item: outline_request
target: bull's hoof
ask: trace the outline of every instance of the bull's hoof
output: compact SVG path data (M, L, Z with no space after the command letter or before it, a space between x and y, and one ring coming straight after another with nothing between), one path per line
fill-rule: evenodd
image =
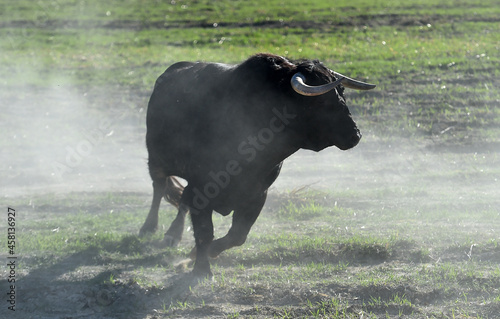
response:
M167 231L164 236L164 242L166 246L171 247L175 247L178 245L182 238L183 232L183 223L179 224L178 222L174 221Z
M157 227L152 227L145 225L143 225L140 230L139 233L139 237L144 237L148 235L156 233Z
M200 269L200 267L196 267L196 263L195 266L192 271L192 276L200 281L207 279L212 279L213 277L213 275L210 269L211 268L204 269Z
M199 279L211 278L214 276L213 275L210 268L210 264L207 259L205 259L199 256L196 257L198 257L195 262L192 272L193 276ZM202 258L202 260L199 259Z
M164 235L163 243L165 247L177 247L178 243L179 245L180 239L178 238L176 238L167 234Z

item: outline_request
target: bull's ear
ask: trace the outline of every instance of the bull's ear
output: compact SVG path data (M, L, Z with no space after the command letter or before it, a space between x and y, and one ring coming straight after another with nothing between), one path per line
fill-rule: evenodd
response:
M286 70L290 70L295 68L295 66L291 61L284 57L275 55L271 55L271 60L274 64L274 69L277 70L281 70L285 69Z

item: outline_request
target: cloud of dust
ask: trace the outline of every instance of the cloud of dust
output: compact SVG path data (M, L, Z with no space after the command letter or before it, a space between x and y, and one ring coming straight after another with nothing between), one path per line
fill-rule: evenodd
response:
M150 183L146 165L147 157L144 140L145 132L145 110L147 101L124 88L86 88L76 85L72 76L63 76L56 70L47 69L42 60L34 52L30 66L13 63L8 69L18 79L20 74L25 81L11 81L8 76L2 78L0 85L0 123L4 128L0 141L2 148L0 159L0 186L3 196L29 195L35 193L62 193L76 191L131 191L149 189ZM10 38L10 44L13 48L31 39L27 37ZM43 83L43 85L33 85L28 83ZM128 96L132 99L125 101L124 96Z
M53 82L44 89L19 86L13 91L3 95L5 103L2 112L9 123L10 128L3 138L3 158L1 164L3 194L7 196L17 194L28 194L34 192L48 192L134 190L142 186L149 185L147 173L143 118L144 113L140 109L120 111L120 102L99 93L82 92L77 88L67 85L65 80L63 86ZM117 105L109 106L115 101ZM92 102L89 97L97 101Z

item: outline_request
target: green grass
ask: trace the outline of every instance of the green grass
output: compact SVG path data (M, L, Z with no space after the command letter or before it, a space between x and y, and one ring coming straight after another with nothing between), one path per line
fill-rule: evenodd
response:
M310 191L282 193L282 207L266 208L245 245L228 251L211 263L217 280L203 282L191 295L190 300L178 299L164 308L163 314L190 313L205 309L203 303L213 295L230 293L247 300L260 300L260 296L270 289L276 294L297 287L314 287L312 291L304 292L306 298L292 307L278 308L280 318L300 316L305 311L312 317L351 318L354 314L347 295L340 299L332 298L327 287L337 287L334 291L349 291L360 298L357 302L366 314L380 314L380 310L411 316L422 312L422 300L429 303L436 296L449 301L449 306L462 315L468 312L468 302L498 305L498 294L494 293L500 284L500 268L495 262L481 261L487 256L493 256L499 252L498 240L486 229L491 222L494 212L482 219L476 214L454 214L445 210L421 217L425 224L423 228L407 214L389 214L386 219L370 215L370 206L363 209L331 209L324 200L333 194ZM192 243L191 234L186 234L188 244L179 249L168 249L157 247L153 243L161 239L161 233L141 240L135 234L142 221L145 209L140 205L148 195L89 194L79 199L72 197L32 197L32 207L22 206L24 199L12 204L22 208L23 214L34 218L18 220L23 228L18 237L20 255L24 256L23 269L35 270L57 265L68 256L86 256L87 261L72 273L96 263L111 266L111 273L104 273L99 282L107 286L120 287L126 278L144 289L164 289L163 276L177 272L173 260L186 257ZM230 219L214 216L218 231L223 234ZM312 219L306 221L300 207L307 211L314 206ZM167 217L163 215L160 223L168 223L175 213L169 207ZM120 265L134 263L130 271ZM470 233L459 225L468 225Z

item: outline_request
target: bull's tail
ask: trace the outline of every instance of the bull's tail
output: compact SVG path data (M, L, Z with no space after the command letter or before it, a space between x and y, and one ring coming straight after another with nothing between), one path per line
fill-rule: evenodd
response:
M166 180L166 186L165 193L164 197L166 201L173 205L177 208L179 207L181 198L184 188L184 187L177 178L173 176L169 176Z

